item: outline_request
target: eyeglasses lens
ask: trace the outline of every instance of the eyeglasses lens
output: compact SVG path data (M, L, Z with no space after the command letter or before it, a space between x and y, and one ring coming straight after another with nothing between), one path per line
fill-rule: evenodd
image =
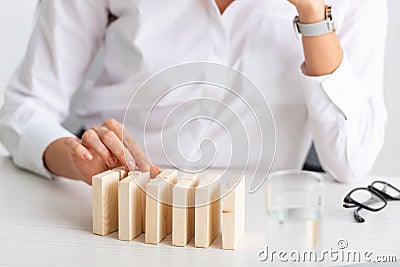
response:
M373 187L381 191L394 198L400 198L400 191L392 186L382 182L375 182L374 184L373 182Z
M373 209L377 209L382 208L385 204L385 202L374 193L366 189L360 189L353 192L350 197L354 200L369 207Z

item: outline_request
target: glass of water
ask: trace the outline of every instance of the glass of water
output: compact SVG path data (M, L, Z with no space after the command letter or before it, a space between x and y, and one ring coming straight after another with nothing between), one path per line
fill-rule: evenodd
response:
M295 170L280 171L269 174L266 184L266 201L267 227L266 244L270 250L278 251L283 250L288 252L295 250L299 252L316 249L318 241L320 228L321 204L321 189L323 178L320 174L311 172Z

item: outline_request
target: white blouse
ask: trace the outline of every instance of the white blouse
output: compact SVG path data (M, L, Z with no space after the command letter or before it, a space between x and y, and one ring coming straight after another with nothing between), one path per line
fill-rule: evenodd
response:
M297 11L289 2L281 0L236 0L221 15L214 0L175 0L171 1L151 0L42 0L27 52L6 90L5 101L0 114L0 140L8 148L16 165L47 177L52 177L43 165L42 156L47 146L56 139L74 135L60 125L68 115L71 98L84 80L91 62L100 47L104 48L98 76L86 90L82 105L77 112L87 128L100 124L111 116L123 122L125 110L134 91L149 78L166 68L187 62L214 62L235 68L251 79L260 89L269 103L274 117L276 129L276 152L272 169L301 169L313 139L323 168L338 181L347 182L367 176L383 143L387 115L383 98L383 73L387 15L386 1L366 0L330 1L337 9L338 35L345 53L342 63L333 74L320 77L309 77L303 74L301 66L304 58L301 41L296 38L291 23ZM229 154L226 137L208 122L202 122L185 130L179 140L182 151L166 151L166 153L182 153L191 161L201 156L198 145L203 139L211 138L218 151L212 166L223 166ZM145 120L139 111L126 117L126 124L132 135L142 143L146 137L146 152L154 163L162 165L168 164L158 140L162 130L162 120L152 119L147 127L152 130L145 137L142 128L136 126ZM163 114L165 105L175 106L186 99L202 96L202 91L194 86L181 95L166 98L164 106L155 108L155 114ZM272 130L261 138L263 142L274 142ZM109 13L118 18L109 25Z

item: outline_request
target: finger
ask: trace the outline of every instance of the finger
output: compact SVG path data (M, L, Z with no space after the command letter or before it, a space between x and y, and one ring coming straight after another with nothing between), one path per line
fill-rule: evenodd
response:
M125 145L126 147L133 156L140 171L145 172L151 171L152 167L152 166L146 155L145 155L140 146L136 141L130 141L132 142L128 143Z
M77 139L71 138L66 138L64 142L68 152L73 155L84 160L91 161L93 158L93 156L88 149L81 144Z
M114 132L104 127L93 127L92 129L96 132L99 137L101 141L112 153L117 159L117 160L125 166L128 170L132 171L136 169L136 163L134 158L131 154L124 146L122 142Z
M154 178L159 174L153 165L151 165L150 173L150 177L153 178Z
M152 166L150 162L140 146L133 137L129 134L121 123L114 119L109 119L102 125L110 130L114 132L123 143L135 160L136 164L140 171L145 172L152 171ZM156 172L154 169L153 172L156 176Z
M123 137L125 137L123 132L123 128L124 128L122 124L116 120L112 118L110 118L105 121L102 126L112 131L117 135L119 139L123 141Z
M155 178L157 175L161 173L161 171L156 165L152 164L151 167L150 174L151 178Z
M157 174L161 173L161 169L156 165L152 164L153 168L159 173Z
M108 166L112 168L113 166L114 168L117 163L116 159L109 149L104 145L95 131L91 129L90 129L86 131L85 132L82 137L82 145L89 148L93 149L103 160Z

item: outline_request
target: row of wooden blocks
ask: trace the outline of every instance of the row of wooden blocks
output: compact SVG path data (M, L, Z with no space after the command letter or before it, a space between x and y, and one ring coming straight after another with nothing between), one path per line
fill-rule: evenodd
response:
M106 235L118 230L120 240L130 241L144 232L146 243L157 244L172 232L172 244L176 246L185 246L194 237L196 247L207 248L221 231L223 249L235 249L244 232L245 208L245 180L244 176L235 177L228 182L224 197L220 200L221 190L220 174L209 174L200 181L199 174L185 174L178 181L178 171L169 169L164 170L155 179L150 179L149 173L143 173L136 171L128 172L123 168L117 168L94 176L92 182L93 228L94 233L100 235Z

